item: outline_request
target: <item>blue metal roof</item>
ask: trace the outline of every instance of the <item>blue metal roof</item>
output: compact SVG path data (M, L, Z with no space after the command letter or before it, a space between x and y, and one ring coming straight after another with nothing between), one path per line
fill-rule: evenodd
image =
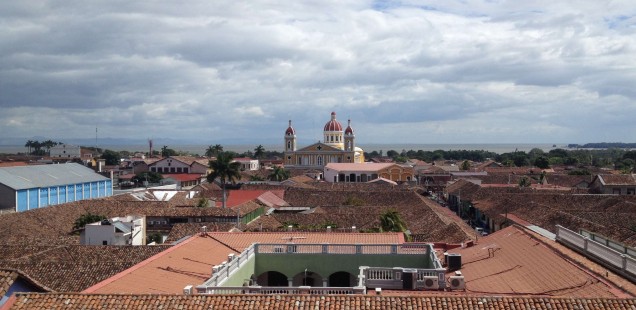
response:
M65 185L110 180L110 179L94 172L92 169L76 163L67 163L65 164L37 165L31 166L5 167L0 169L0 183L15 190Z

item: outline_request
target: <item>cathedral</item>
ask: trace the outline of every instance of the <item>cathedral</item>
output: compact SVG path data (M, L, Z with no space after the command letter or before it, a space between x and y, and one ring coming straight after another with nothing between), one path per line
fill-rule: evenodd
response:
M364 154L363 150L355 145L355 137L354 132L351 126L351 120L349 120L347 128L343 130L341 123L336 118L336 113L332 111L330 120L325 124L323 132L324 136L323 142L318 142L297 150L296 132L292 126L291 119L285 133L284 139L285 141L284 164L286 168L305 169L318 169L322 170L328 163L364 163Z

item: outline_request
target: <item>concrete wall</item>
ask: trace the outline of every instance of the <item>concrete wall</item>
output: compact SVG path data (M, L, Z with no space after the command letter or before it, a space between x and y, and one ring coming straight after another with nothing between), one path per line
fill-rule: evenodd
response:
M248 259L239 269L235 271L236 272L229 277L221 286L226 287L239 286L243 286L245 280L249 280L252 275L255 274L255 266L256 256L254 255Z
M12 189L2 184L0 184L0 209L7 209L16 210L16 192Z
M269 271L277 271L282 273L291 278L307 269L309 271L316 273L325 278L336 272L345 271L355 275L359 274L359 266L386 267L423 268L434 268L430 259L423 255L370 254L361 255L355 254L282 254L257 254L257 257L254 274L258 276L263 273Z
M106 241L106 245L121 245L114 242L114 226L110 225L98 225L86 225L85 231L82 233L81 244L86 245L104 245L103 241Z

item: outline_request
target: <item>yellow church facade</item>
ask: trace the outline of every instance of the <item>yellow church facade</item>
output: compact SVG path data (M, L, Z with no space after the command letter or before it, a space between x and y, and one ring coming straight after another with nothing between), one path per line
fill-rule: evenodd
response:
M285 168L300 169L323 169L328 163L364 163L364 151L355 145L355 135L349 119L347 128L343 130L342 126L336 118L336 112L331 112L331 118L325 125L323 129L323 134L324 140L302 148L298 149L296 139L296 132L290 120L289 125L285 132L285 143L284 162Z

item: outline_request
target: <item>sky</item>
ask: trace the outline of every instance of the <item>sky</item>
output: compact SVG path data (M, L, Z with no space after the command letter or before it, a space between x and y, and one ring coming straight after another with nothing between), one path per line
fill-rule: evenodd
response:
M204 143L282 143L290 119L300 140L322 140L322 129L333 110L344 127L350 118L358 143L542 143L636 142L636 4L633 0L521 1L488 0L436 1L198 1L44 1L0 1L0 138L45 137L58 141L70 138L94 138L98 127L100 137L145 139L164 138Z

